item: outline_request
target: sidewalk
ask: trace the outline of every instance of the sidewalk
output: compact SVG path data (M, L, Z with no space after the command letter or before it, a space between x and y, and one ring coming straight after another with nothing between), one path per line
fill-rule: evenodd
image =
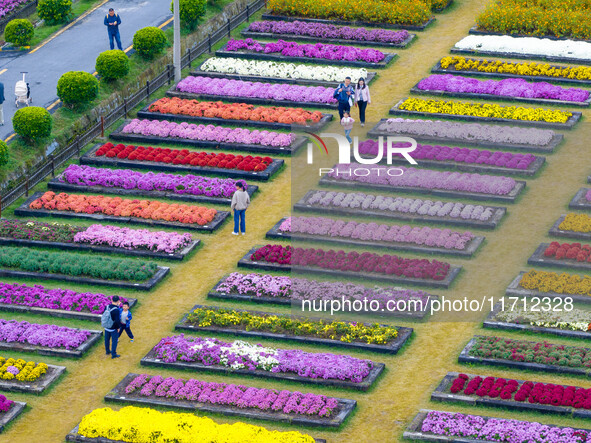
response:
M95 60L100 52L110 49L108 39L107 31L103 21L108 9L112 7L121 17L122 23L120 29L122 45L124 50L132 45L133 35L138 29L148 26L159 26L172 16L170 9L170 0L112 0L104 4L92 13L76 22L73 26L51 40L34 52L16 56L0 56L0 82L4 82L5 92L4 115L5 125L0 127L0 138L5 139L13 132L11 120L16 109L14 102L14 85L22 76L21 71L26 71L34 106L48 107L57 100L56 87L60 76L67 71L77 70L94 72Z

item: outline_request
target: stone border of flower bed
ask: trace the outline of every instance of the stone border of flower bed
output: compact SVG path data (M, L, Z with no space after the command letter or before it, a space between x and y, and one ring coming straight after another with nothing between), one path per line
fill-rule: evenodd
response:
M210 326L206 327L196 326L188 324L187 318L190 313L196 309L220 309L215 306L207 306L198 304L192 307L188 314L184 315L181 321L175 325L175 331L190 332L200 331L233 335L282 341L293 341L305 344L319 345L331 347L338 347L389 354L393 355L398 353L401 349L411 337L413 333L413 328L394 326L399 331L395 341L385 345L356 342L343 342L339 340L334 340L309 336L302 336L290 334L284 334L255 330L249 331L230 327ZM247 310L243 309L233 309L234 311L243 312L247 312L252 314L285 316L285 315L268 312ZM325 319L305 317L303 316L289 316L292 318L307 320L325 320Z
M142 118L154 120L183 121L199 124L208 124L232 126L234 125L261 128L266 128L278 130L290 130L295 129L311 131L319 131L324 127L331 122L333 118L333 114L323 113L320 121L314 124L308 126L302 125L273 122L246 120L235 120L212 117L201 117L179 114L167 114L156 112L150 112L149 107L158 100L154 101L137 112L137 118Z
M508 195L503 195L489 194L470 192L448 190L428 189L417 187L396 186L384 184L371 184L360 182L353 180L342 180L323 176L319 181L319 186L336 186L342 188L353 188L357 190L361 188L381 191L394 192L404 192L430 195L447 198L463 198L481 201L491 201L507 203L514 203L526 186L526 181L516 180L515 186ZM337 164L332 167L336 170Z
M39 394L46 390L49 386L58 380L66 371L66 366L59 366L48 364L46 373L44 374L34 381L30 382L22 382L15 379L11 380L0 380L0 391L15 392L24 393Z
M572 129L581 119L583 113L574 111L566 123L557 123L541 121L535 121L517 120L504 118L484 117L460 115L422 112L416 111L401 110L400 106L406 99L403 98L393 107L389 110L389 114L411 118L417 117L438 118L442 118L446 119L472 122L493 123L505 123L515 125L519 125L535 127L547 129ZM412 92L424 95L431 95L426 92L418 92L411 90ZM440 94L431 94L435 96Z
M561 215L558 220L554 223L548 232L549 234L554 236L585 240L591 240L591 232L580 232L564 230L559 229L560 224L564 221L566 215ZM578 207L573 208L575 209L584 210L591 207L591 206L582 206ZM573 207L571 205L575 198L569 203L569 207ZM584 194L586 191L584 189L583 198L584 200ZM584 269L590 269L588 268L581 268Z
M81 165L86 165L116 167L149 170L156 172L171 172L175 173L184 172L201 175L213 176L223 176L231 178L263 181L267 181L283 167L284 163L284 159L273 159L273 161L264 171L256 172L252 171L250 172L232 169L179 165L165 163L145 161L134 161L125 159L111 158L104 156L98 157L94 154L103 145L97 144L78 159Z
M307 273L326 275L338 277L366 279L390 283L395 283L412 284L420 286L437 287L449 288L462 269L462 266L450 265L450 269L448 274L444 280L431 280L415 278L409 278L400 276L365 272L361 273L356 273L320 268L285 265L280 265L276 263L258 262L250 260L250 256L261 246L257 246L253 248L238 261L237 266L241 268L264 270L268 271L287 272L293 271Z
M385 368L385 364L374 362L374 366L368 375L362 382L358 383L342 380L304 377L295 374L257 370L253 371L242 369L233 369L229 367L214 365L206 365L194 362L166 362L161 359L155 357L155 352L153 348L146 356L141 359L140 365L145 366L157 367L175 370L208 371L213 373L234 374L249 377L257 377L291 381L300 383L311 384L367 391L378 378Z
M544 364L532 362L522 362L499 359L476 357L469 355L469 352L476 342L476 337L482 337L478 335L475 335L462 350L458 358L458 362L461 363L476 364L490 366L499 366L513 369L539 371L556 374L586 375L591 377L591 372L582 369L553 365Z
M324 38L305 35L299 35L248 31L249 30L244 30L240 33L244 38L263 39L286 39L290 41L299 41L313 43L322 43L342 45L350 45L376 47L399 48L406 48L416 39L416 34L409 34L405 40L399 43L393 43L389 42L357 40Z
M515 150L529 152L533 152L552 153L562 142L564 138L563 134L555 134L547 146L500 143L460 139L456 139L441 137L437 137L419 136L414 134L398 133L391 133L379 130L378 127L389 119L382 119L367 133L367 137L376 138L383 136L409 137L414 139L418 142L427 142L451 144L463 146L468 146L495 149L502 149Z
M505 293L507 296L526 297L535 297L539 298L548 297L571 298L574 302L590 304L591 302L591 296L579 294L573 294L550 292L544 292L536 290L532 290L519 287L519 283L526 272L522 270L513 280L507 288Z
M541 243L532 255L528 258L528 264L536 266L549 266L563 268L569 268L581 270L591 271L591 263L586 262L579 262L574 259L555 259L551 257L545 257L544 252L549 245L549 243Z
M318 19L312 19L300 17L277 15L267 12L262 14L262 20L289 21L298 21L314 23L318 23L331 25L342 25L358 27L377 27L385 29L405 29L411 31L423 31L436 20L433 16L428 21L421 25L407 25L371 22L338 20ZM451 3L451 0L448 5Z
M308 426L324 426L334 428L340 427L357 406L357 401L343 398L337 398L339 405L338 413L333 418L304 416L295 414L288 414L280 412L270 412L258 411L253 409L249 410L233 406L209 404L194 401L171 399L166 397L156 398L151 398L139 395L137 393L125 394L125 387L140 374L129 373L103 398L107 402L141 405L145 406L174 408L182 410L195 411L254 419L288 423L293 425Z
M586 200L585 196L587 192L591 189L583 187L579 189L575 195L569 203L568 207L572 209L585 210L591 210L591 202ZM562 215L560 222L562 222L563 217ZM556 235L561 235L559 234L553 234ZM567 230L563 232L568 232Z
M190 72L190 76L201 76L205 77L230 79L255 82L278 83L294 84L308 86L315 86L336 87L339 85L339 81L334 82L321 80L305 79L280 78L276 77L266 77L251 75L234 74L230 73L224 73L205 71L201 70L202 65L208 61L206 60L201 63L197 69ZM377 76L377 72L368 72L366 82L369 85Z
M11 312L44 315L53 317L100 322L102 312L98 312L94 314L89 312L71 311L60 309L55 309L17 305L5 303L0 303L0 311L5 312ZM138 300L134 298L125 298L129 303L130 310L137 304Z
M309 242L323 242L340 244L345 246L356 247L383 248L408 252L413 252L435 254L441 254L460 257L470 257L474 254L484 241L485 237L481 236L475 236L464 250L450 249L398 242L379 242L328 236L318 236L303 234L283 233L278 229L286 219L285 216L271 228L266 234L266 238L273 239L280 239Z
M232 198L218 197L211 197L204 195L180 194L168 191L147 191L137 188L133 189L129 189L101 186L89 186L72 184L60 181L61 175L50 180L47 185L49 190L55 191L56 193L63 192L78 192L102 194L112 194L120 196L144 196L152 198L160 198L185 202L217 204L222 205L230 205ZM248 185L247 192L251 198L258 189L257 185ZM169 254L160 254L165 256Z
M242 59L295 63L300 63L341 66L365 68L369 69L382 68L386 68L392 61L399 56L395 53L385 53L385 58L379 62L368 62L356 60L333 60L320 58L302 57L296 57L280 55L268 53L262 53L246 51L230 51L226 50L227 44L215 52L215 57L230 58L234 58L238 57Z
M56 357L80 358L98 342L100 341L104 331L92 330L84 330L91 333L90 337L77 348L73 349L51 348L23 343L17 342L12 342L8 343L4 342L0 342L0 350L19 352L30 352L42 355ZM74 328L72 329L83 330L79 328Z
M14 401L13 405L10 410L6 412L4 416L0 420L0 434L8 424L14 420L26 409L27 403L24 402Z
M450 392L450 388L453 381L461 373L449 371L431 395L431 401L439 401L449 403L462 403L474 406L497 407L513 410L532 411L544 413L551 413L565 415L569 415L575 418L591 418L591 412L587 410L580 408L579 409L570 407L549 405L536 403L533 404L526 401L522 402L514 400L505 400L498 398L483 397L458 394L454 394ZM465 374L472 378L479 376L475 374ZM516 380L520 385L528 380ZM566 387L566 385L561 386Z
M339 215L347 216L372 217L376 217L393 220L399 220L412 222L431 223L442 223L469 228L486 229L495 229L506 213L506 208L502 207L491 207L496 209L495 213L489 221L465 220L460 218L444 217L432 217L416 215L400 212L394 213L387 211L337 208L325 206L313 206L306 203L316 190L309 190L293 207L297 211Z
M591 103L591 96L586 100L582 102L570 101L564 101L552 99L534 98L519 97L465 92L451 92L439 90L423 90L418 88L417 85L426 78L422 78L416 85L412 87L410 91L412 94L434 96L447 97L465 99L491 100L496 101L509 101L514 102L538 104L562 106L579 107L589 107ZM522 124L526 122L521 121ZM567 126L561 126L564 128Z
M587 64L591 62L591 58L586 59L567 57L559 57L546 55L523 53L492 51L486 51L466 49L459 49L454 46L450 49L450 53L484 57L496 57L508 59L516 59L539 60L550 62L560 62L578 64Z
M212 141L195 140L176 137L167 137L147 136L136 134L122 133L123 128L131 121L126 119L115 131L111 132L109 137L113 140L119 141L134 142L138 144L176 144L180 145L219 150L226 150L241 151L258 154L272 154L289 155L295 153L301 148L308 143L307 137L299 136L288 146L277 146L279 147L260 145L254 145L235 143L220 143Z
M582 85L587 86L591 85L591 80L570 79L562 77L537 76L506 73L491 72L468 70L463 70L447 69L442 67L440 62L436 62L438 63L431 69L431 73L438 74L458 74L466 76L495 78L502 79L508 78L523 79L534 81L545 81L555 83L562 83ZM468 58L467 61L474 60L478 60L476 59Z
M30 209L29 206L33 201L42 196L45 192L41 191L35 193L30 197L19 207L15 209L14 214L18 216L27 217L54 217L75 219L80 218L94 220L102 222L106 221L119 223L147 225L153 227L163 227L210 232L217 230L226 220L231 214L227 211L218 211L213 220L206 225L188 224L173 221L145 219L137 217L128 217L114 216L102 214L94 214L78 213L71 211L65 211L38 209Z

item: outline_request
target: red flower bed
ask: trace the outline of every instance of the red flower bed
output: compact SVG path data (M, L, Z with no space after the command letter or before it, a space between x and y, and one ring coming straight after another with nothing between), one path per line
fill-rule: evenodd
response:
M251 256L251 260L256 261L263 261L271 263L286 264L290 264L291 260L292 246L286 246L286 247L279 245L267 245L256 250Z
M179 165L187 165L203 167L211 167L227 169L236 169L246 171L263 171L272 163L273 159L269 157L233 155L234 154L200 152L183 149L159 148L119 144L115 145L109 142L99 148L94 155L99 156L105 156L109 158L116 157L120 159L128 159L134 161L146 161Z
M561 244L555 241L548 246L544 252L544 256L548 257L552 257L559 260L566 259L575 260L581 262L586 261L591 263L591 245L578 243L574 243L570 244L566 243Z

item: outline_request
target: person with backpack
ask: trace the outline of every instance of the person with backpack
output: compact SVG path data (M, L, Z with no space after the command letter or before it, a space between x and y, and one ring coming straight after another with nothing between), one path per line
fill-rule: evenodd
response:
M338 110L341 121L343 118L344 112L350 112L351 107L353 106L353 102L355 95L355 91L354 87L351 83L351 78L346 76L344 83L341 83L335 90L333 96L338 102Z
M121 318L119 307L121 303L119 296L116 295L112 297L112 302L105 309L101 317L101 325L104 329L105 346L106 354L107 355L111 354L111 358L114 359L121 356L116 352L121 324L120 318Z
M122 47L119 30L119 26L121 23L121 19L119 15L115 13L114 9L110 8L104 20L104 25L107 26L110 45L110 49L113 50L114 48L114 40L116 41L118 49L122 51Z

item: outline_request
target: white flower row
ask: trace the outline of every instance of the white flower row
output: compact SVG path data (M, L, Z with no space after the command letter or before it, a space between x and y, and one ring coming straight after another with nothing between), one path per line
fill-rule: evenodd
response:
M363 68L344 68L332 66L322 66L252 60L246 60L238 58L224 58L214 57L209 59L199 68L204 71L231 74L279 78L340 82L348 76L352 78L352 82L357 82L358 78L367 78L367 70Z
M559 329L587 332L591 319L591 311L583 310L575 308L569 312L535 311L525 310L520 307L514 310L501 311L495 316L495 320L512 323L527 324L534 326Z
M277 349L263 347L259 345L255 345L239 340L232 342L230 346L220 346L212 339L207 338L205 343L192 345L192 349L197 350L207 348L207 349L219 346L221 351L220 356L220 364L236 369L242 369L247 366L237 361L230 363L230 358L237 356L243 357L254 362L258 368L268 371L277 366L280 362L272 356L277 354Z

